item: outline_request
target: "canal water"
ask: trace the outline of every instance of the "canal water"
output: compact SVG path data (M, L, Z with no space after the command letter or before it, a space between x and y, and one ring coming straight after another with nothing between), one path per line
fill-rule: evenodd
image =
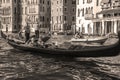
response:
M35 53L26 52L22 51L16 50L11 47L6 43L2 40L0 40L0 80L120 80L120 55L112 57L108 57L92 58L91 57L87 58L75 57L77 58L63 57L59 57L47 55L35 55Z

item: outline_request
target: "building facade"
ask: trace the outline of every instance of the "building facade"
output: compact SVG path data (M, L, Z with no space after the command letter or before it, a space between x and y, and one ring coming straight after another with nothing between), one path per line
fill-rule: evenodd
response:
M62 32L73 31L73 25L77 24L76 23L76 0L51 0L51 31L54 32Z
M101 7L100 4L101 0L77 0L76 16L76 29L78 32L82 32L84 34L94 34L93 25L93 20L92 22L93 19L98 17L97 14L97 13L101 11Z
M1 27L2 30L8 32L17 32L18 30L18 26L17 28L18 22L18 18L17 20L18 16L18 13L17 15L18 11L18 0L0 0L0 13Z
M40 1L39 4L40 2L39 11L39 25L41 30L39 31L44 32L49 32L50 30L51 25L50 27L51 15L51 0L38 0Z
M51 12L50 14L51 8L50 0L21 0L19 4L20 8L20 14L21 18L20 16L19 26L23 27L28 23L30 26L31 27L31 31L35 32L34 31L35 27L38 26L40 27L40 31L47 32L48 32L50 28L49 24L50 26L50 20Z
M98 13L99 18L94 20L93 19L94 25L94 26L98 27L99 26L101 28L100 33L104 35L105 34L112 33L113 34L117 34L117 33L120 28L120 0L102 0L101 3L101 5L102 11ZM96 24L100 24L101 25L96 25Z

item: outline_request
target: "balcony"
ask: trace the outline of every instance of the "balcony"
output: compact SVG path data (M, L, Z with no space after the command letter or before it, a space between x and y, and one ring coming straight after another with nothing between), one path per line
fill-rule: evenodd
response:
M108 4L103 4L102 7L102 9L107 9L111 8L111 5L107 3Z
M94 15L92 14L85 14L85 18L86 20L90 20L94 18Z
M116 2L112 3L113 8L118 7L120 7L120 2Z

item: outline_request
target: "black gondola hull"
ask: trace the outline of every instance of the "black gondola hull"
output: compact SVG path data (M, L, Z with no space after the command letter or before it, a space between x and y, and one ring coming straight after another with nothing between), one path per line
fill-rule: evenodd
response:
M42 48L32 47L26 46L22 46L12 41L8 41L9 44L16 49L25 51L32 52L34 54L48 54L55 55L66 56L70 56L75 57L73 56L77 57L75 56L82 57L98 57L111 56L115 56L119 54L119 44L117 41L117 43L110 46L106 46L102 47L94 48L82 50L83 49L79 50L71 50L67 49L69 50L60 49L56 49Z
M115 56L119 54L120 45L120 41L117 41L119 42L117 42L114 44L107 46L102 46L96 47L98 46L92 46L88 47L75 50L73 49L58 49L54 48L56 49L44 48L33 47L25 46L24 44L22 45L18 43L16 43L16 42L12 40L8 40L6 35L1 31L1 35L8 43L10 45L14 48L20 50L31 52L34 54L46 54L53 55L66 56L70 56L75 57L73 56L77 57L75 56L84 57L96 57L111 56ZM120 32L118 32L118 36L119 40L120 40Z

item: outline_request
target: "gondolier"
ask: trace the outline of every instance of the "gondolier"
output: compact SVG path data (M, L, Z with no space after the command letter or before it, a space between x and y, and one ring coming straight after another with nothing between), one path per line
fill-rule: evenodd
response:
M25 29L25 42L27 42L29 40L30 36L30 26L28 24L27 22L27 24L24 29Z
M35 26L35 37L38 38L39 38L39 25Z

